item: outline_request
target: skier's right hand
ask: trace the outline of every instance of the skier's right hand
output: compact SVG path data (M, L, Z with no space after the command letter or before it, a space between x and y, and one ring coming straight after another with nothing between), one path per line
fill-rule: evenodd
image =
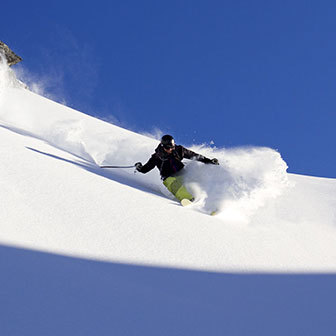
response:
M136 170L140 172L143 166L141 162L137 162L136 164L135 162L135 166Z

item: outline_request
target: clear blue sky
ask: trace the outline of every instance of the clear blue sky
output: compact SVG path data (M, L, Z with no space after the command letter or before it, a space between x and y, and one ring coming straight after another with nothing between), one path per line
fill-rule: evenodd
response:
M188 144L214 141L217 147L229 147L245 145L268 146L279 150L289 166L289 172L318 176L335 177L336 155L334 135L336 120L336 1L268 1L233 0L229 1L88 1L54 1L32 1L6 2L1 5L1 39L24 59L22 66L33 76L47 81L47 90L60 99L65 99L68 105L89 114L118 122L122 126L137 131L151 132L155 128L174 135L178 143Z

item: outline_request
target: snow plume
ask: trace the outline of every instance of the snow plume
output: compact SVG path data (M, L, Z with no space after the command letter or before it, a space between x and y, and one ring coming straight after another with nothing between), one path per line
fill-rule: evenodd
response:
M64 73L59 70L54 69L50 70L48 75L38 75L26 69L23 65L19 64L15 69L16 77L26 84L30 91L47 98L65 105L67 104L66 100L64 97Z
M160 140L164 134L164 132L160 129L156 127L157 128L154 128L152 132L142 132L141 134L147 137L160 141Z
M4 112L2 110L3 105L5 104L6 96L8 89L13 88L17 88L25 86L21 82L17 80L15 74L12 69L8 66L7 61L4 55L0 52L0 112Z
M199 146L191 148L211 158L216 157L220 161L220 166L204 165L193 160L186 168L185 178L187 187L195 194L197 201L195 207L202 211L209 212L216 210L224 220L244 222L247 223L251 217L259 207L263 206L270 199L279 196L288 185L287 166L278 152L270 148L258 147L253 147L226 149L219 149Z
M189 208L206 213L216 210L219 217L226 221L247 224L257 209L267 204L268 201L280 195L289 186L287 172L287 165L278 152L270 148L258 147L248 147L228 149L219 149L206 146L193 146L191 149L210 158L216 157L220 162L219 166L205 164L192 160L184 160L185 165L184 180L187 188L196 198L195 204ZM159 142L143 137L143 140L128 137L120 141L111 140L108 150L109 154L104 157L104 163L129 164L139 161L145 163L153 152ZM140 183L173 199L168 190L163 186L156 168L145 176L141 174L134 175L132 171L123 171L119 174L128 174L129 178L135 179Z
M26 88L35 93L42 96L65 105L66 103L65 99L61 97L61 94L51 94L50 92L53 87L61 87L63 80L62 74L53 74L53 76L42 76L42 77L32 73L26 69L20 64L16 65L14 70L8 66L7 62L4 56L0 52L0 99L6 88Z
M15 74L12 69L8 66L6 59L2 53L0 51L0 99L1 99L3 95L5 90L10 87L18 87L22 85L17 81Z

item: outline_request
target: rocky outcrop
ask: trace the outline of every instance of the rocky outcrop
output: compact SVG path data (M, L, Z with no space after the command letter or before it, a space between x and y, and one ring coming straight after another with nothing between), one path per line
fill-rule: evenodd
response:
M6 44L1 41L0 42L0 52L6 59L9 66L13 65L21 61L22 59L22 58L15 54Z

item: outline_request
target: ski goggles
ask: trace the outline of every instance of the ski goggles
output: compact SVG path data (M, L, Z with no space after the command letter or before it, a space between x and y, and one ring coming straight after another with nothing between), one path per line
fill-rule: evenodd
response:
M168 150L170 150L173 149L171 150L175 149L175 145L163 145L164 148Z

